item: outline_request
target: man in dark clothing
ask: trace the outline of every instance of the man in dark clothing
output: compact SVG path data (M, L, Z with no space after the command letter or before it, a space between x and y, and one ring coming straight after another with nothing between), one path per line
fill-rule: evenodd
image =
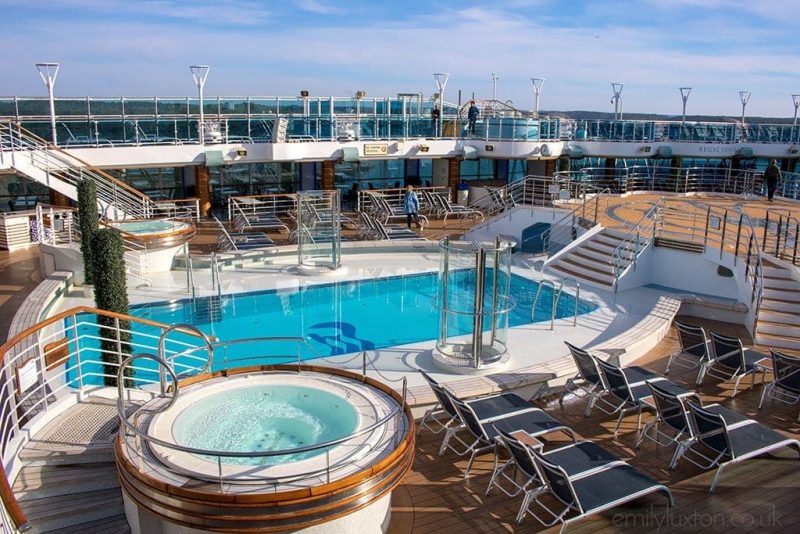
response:
M439 127L440 111L438 106L439 105L435 103L433 108L431 112L431 123L434 137L439 137Z
M767 191L768 201L772 203L774 194L781 176L781 174L775 159L773 159L765 171L764 176L767 186Z
M479 111L474 102L475 101L471 101L468 111L469 134L474 135L475 133L476 122L479 115Z

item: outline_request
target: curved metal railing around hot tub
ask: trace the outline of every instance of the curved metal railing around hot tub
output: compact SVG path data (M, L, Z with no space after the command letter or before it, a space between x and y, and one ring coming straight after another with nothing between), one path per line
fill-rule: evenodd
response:
M192 325L176 324L164 332L159 343L159 355L143 354L132 355L121 364L117 372L117 385L118 389L117 406L121 425L138 439L145 443L158 445L177 452L217 458L218 484L223 485L222 458L270 458L326 450L325 478L329 484L331 479L330 449L353 439L372 432L386 424L393 419L405 415L407 395L407 378L402 376L402 401L388 413L373 423L346 436L314 445L274 451L223 451L195 448L164 440L148 434L137 426L138 418L145 410L139 410L131 416L127 414L125 403L125 386L131 379L124 376L125 370L138 359L146 359L156 362L159 368L159 383L161 387L161 396L167 397L166 376L167 372L172 379L170 400L166 405L153 410L146 410L147 414L152 415L164 412L174 405L178 398L181 386L179 377L174 368L174 360L185 357L198 349L190 348L171 357L172 361L164 356L162 342L171 330L195 329ZM225 371L230 374L234 374L240 369L227 367L231 361L227 356L227 350L229 346L253 343L294 343L298 344L297 361L291 368L299 373L303 368L299 346L307 344L306 338L287 336L242 339L213 343L213 349L226 348L226 356L223 360ZM305 473L293 473L286 478L295 481L319 475L322 470L316 470ZM262 478L268 479L274 484L281 484L280 480L272 476ZM211 360L198 377L210 368ZM404 425L398 424L395 429L400 429ZM391 438L396 443L397 435ZM250 475L251 481L256 478Z

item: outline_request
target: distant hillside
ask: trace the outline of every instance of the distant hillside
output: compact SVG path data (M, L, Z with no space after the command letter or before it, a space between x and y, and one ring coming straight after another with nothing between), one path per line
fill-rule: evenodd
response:
M557 118L592 120L613 120L613 113L605 112L574 110L576 111L541 111L539 115ZM681 115L666 115L642 113L624 113L622 118L627 120L660 121L681 121ZM692 122L730 122L739 123L742 117L722 116L687 115L685 121ZM746 122L750 124L792 124L794 118L776 117L756 117L746 116Z

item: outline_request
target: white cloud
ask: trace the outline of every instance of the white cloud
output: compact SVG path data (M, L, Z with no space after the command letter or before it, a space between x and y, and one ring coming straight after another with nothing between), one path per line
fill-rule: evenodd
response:
M298 0L297 5L299 8L305 11L321 14L337 14L342 12L342 10L334 6L323 0Z

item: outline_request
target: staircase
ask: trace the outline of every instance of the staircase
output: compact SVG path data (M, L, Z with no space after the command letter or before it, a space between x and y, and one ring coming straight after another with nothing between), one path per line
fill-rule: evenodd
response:
M13 490L32 528L27 532L40 533L54 532L65 533L96 533L121 534L130 532L124 513L122 495L117 477L113 445L118 423L116 403L92 401L78 404L37 434L19 455L23 466L13 484Z
M615 251L619 249L623 252L620 256L620 273L624 272L633 260L633 243L626 240L627 232L609 228L603 228L600 232L582 242L578 246L556 258L553 262L546 265L546 269L552 270L556 275L571 277L583 282L606 289L612 289L616 281L615 270Z
M84 180L92 180L96 186L99 207L113 219L125 217L132 218L148 218L154 213L154 204L146 195L61 149L52 145L17 125L6 122L0 124L0 170L8 169L55 190L73 200L77 200L77 184Z
M764 261L764 292L758 320L756 326L756 343L776 348L800 350L800 280L794 279L790 270L772 263Z

